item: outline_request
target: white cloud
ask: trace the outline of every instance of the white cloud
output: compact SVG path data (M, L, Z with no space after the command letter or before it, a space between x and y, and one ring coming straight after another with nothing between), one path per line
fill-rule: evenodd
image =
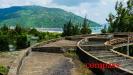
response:
M41 5L41 6L49 4L53 1L51 0L0 0L0 8L4 8L14 6L18 6L31 5Z
M102 24L106 23L106 18L108 18L108 14L111 13L115 13L114 6L115 8L115 3L118 1L122 1L127 2L127 0L100 0L100 2L94 3L82 3L78 6L74 6L70 7L64 6L58 8L61 8L74 13L83 17L85 17L86 14L87 16L87 18Z
M114 7L117 0L103 0L92 2L94 3L88 2L83 2L78 5L74 6L58 5L60 4L56 3L52 0L0 0L0 8L10 7L12 6L16 6L31 5L38 5L48 7L61 8L67 11L72 12L83 17L86 15L87 15L87 19L88 18L102 24L106 22L105 20L108 16L109 13L112 12L114 13ZM119 0L117 1L122 1L126 2L128 0Z
M74 6L70 7L66 6L55 6L61 8L74 13L83 17L85 17L86 14L87 16L87 18L102 24L106 22L106 20L105 20L108 16L109 13L114 12L114 8L115 2L113 1L111 2L110 0L110 2L106 0L107 1L104 0L102 0L98 3L92 3L94 4L88 3L82 3L78 6Z

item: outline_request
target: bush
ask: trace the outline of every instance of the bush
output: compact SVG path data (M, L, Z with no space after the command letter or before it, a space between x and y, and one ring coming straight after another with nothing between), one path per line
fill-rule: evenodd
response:
M28 32L28 33L35 36L38 36L39 32L34 28L32 29Z
M7 75L8 72L8 68L5 67L0 65L0 75Z
M7 36L8 35L0 35L0 51L8 51L9 49L9 40Z
M106 33L106 29L102 29L101 31L102 33Z
M64 53L64 56L72 58L77 58L77 56L76 51L72 49L73 50L69 50Z
M19 35L17 38L16 44L17 48L17 49L21 49L26 48L29 46L27 40L27 36L25 35Z

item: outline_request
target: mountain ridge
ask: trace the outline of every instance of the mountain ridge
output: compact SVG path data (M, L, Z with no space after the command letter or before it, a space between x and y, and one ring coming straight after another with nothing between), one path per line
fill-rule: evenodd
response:
M4 8L0 9L0 25L2 25L6 24L10 26L13 26L17 24L23 25L27 27L39 27L54 28L62 28L64 24L65 23L71 19L73 22L77 24L78 23L82 24L80 23L82 23L84 18L81 17L72 13L73 12L68 12L62 9L58 8L50 8L39 6L12 6L14 7ZM93 21L89 20L87 21L89 22L91 27L98 27L101 25Z

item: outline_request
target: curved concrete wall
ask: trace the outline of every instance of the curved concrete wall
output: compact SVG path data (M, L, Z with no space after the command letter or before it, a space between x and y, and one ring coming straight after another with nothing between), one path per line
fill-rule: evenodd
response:
M78 42L77 47L77 53L79 56L79 57L81 60L82 61L86 64L89 63L98 63L109 64L99 59L92 55L91 54L80 47L80 43L82 43L86 40L83 39L82 40ZM120 68L111 68L113 69L106 68L102 69L98 68L95 68L91 70L93 71L97 74L95 75L133 75L133 73L130 72L124 69Z
M111 50L110 48L111 51L119 55L121 55L128 58L133 59L133 57L127 55L114 50L117 48L118 48L129 45L133 45L133 41L131 39L130 43L126 44L128 43L120 43L116 45L113 46ZM104 44L108 46L110 46L109 42L108 44L109 41L106 41Z

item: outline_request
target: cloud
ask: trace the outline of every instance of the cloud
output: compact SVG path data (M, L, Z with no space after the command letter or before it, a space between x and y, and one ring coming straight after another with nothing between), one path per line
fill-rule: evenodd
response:
M106 19L108 16L108 14L112 12L113 13L114 13L114 9L115 3L117 1L104 0L100 0L100 1L95 3L83 2L81 3L77 6L65 6L67 5L57 6L57 5L54 7L61 8L67 11L72 12L83 17L85 17L86 14L87 16L87 18L91 20L95 21L101 24L106 23Z
M90 3L96 3L100 1L101 0L53 0L53 2L61 5L71 6L75 6L79 5L84 2L85 4L85 2Z
M107 18L108 18L109 13L114 13L115 15L115 10L114 9L116 1L122 1L126 2L128 0L98 0L100 1L93 0L96 2L90 2L92 1L88 2L82 2L78 5L73 6L61 5L57 6L59 5L55 5L55 7L61 8L67 11L72 12L83 17L85 17L86 14L87 16L87 18L91 20L95 21L101 24L103 24L107 22L106 19Z
M109 16L107 15L112 12L113 13L115 13L114 8L115 4L117 0L0 0L0 8L5 8L13 6L18 6L33 5L37 5L47 7L56 8L60 8L65 10L69 12L72 12L80 16L85 17L86 14L87 16L87 18L102 24L107 22L106 21L105 19ZM119 0L117 1L122 1L126 2L128 0Z
M4 8L14 6L18 6L31 5L41 5L41 6L49 4L53 1L51 0L0 0L0 8Z

